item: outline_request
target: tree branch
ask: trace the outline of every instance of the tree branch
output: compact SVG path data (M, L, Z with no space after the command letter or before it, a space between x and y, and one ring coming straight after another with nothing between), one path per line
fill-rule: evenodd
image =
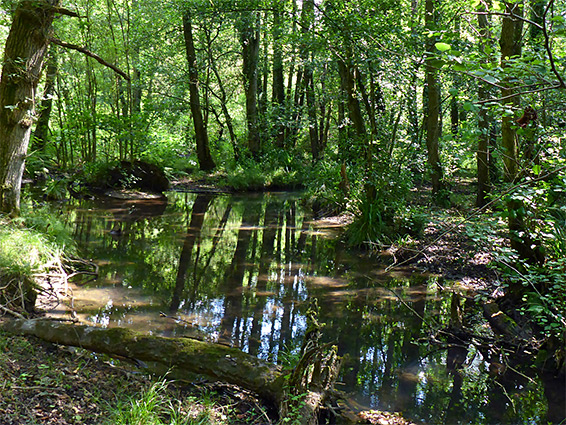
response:
M517 15L511 12L510 13L504 12L493 12L489 11L483 12L481 11L477 12L473 11L471 12L467 12L468 14L475 15L482 15L497 16L508 17L514 20L520 20L530 24L534 26L539 29L543 29L543 26L529 19L522 16Z
M559 82L559 86L556 88L562 88L562 89L566 88L565 82L560 74L557 69L555 63L553 55L551 50L550 43L550 38L548 34L546 22L546 17L550 9L554 2L554 0L550 0L544 12L543 17L543 23L542 29L545 41L544 43L549 59L551 67L552 72L554 73L557 78Z
M73 17L81 18L83 16L81 16L76 12L65 8L59 7L52 7L51 10L52 10L57 14Z
M96 54L83 47L64 42L60 40L55 38L51 38L50 41L55 44L65 48L78 51L94 59L101 64L111 69L118 74L123 78L128 81L130 81L130 77L123 71L114 65L109 63Z
M504 101L512 98L526 94L530 94L542 92L552 90L564 88L564 86L560 84L554 84L556 85L542 87L537 89L523 91L509 95L497 98L492 98L480 101L473 102L474 104L479 105L487 103L491 103Z

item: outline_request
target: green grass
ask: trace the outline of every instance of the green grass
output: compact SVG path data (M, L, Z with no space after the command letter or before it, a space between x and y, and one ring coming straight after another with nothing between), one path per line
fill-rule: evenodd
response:
M41 272L45 265L61 254L60 248L41 233L32 229L24 228L4 220L0 220L0 273L5 273L16 274L26 276L31 278L33 274Z
M182 400L175 396L175 391L170 389L167 381L163 380L154 383L139 394L129 397L126 402L121 402L111 409L111 416L106 425L198 425L230 423L224 421L229 418L220 411L210 397L204 397L200 399L190 396Z
M0 289L0 301L1 305L10 309L32 311L35 303L37 289L40 283L40 274L48 274L55 266L60 265L65 255L75 254L75 245L70 235L58 218L51 213L45 208L38 208L34 211L23 209L24 214L20 218L12 219L0 216Z

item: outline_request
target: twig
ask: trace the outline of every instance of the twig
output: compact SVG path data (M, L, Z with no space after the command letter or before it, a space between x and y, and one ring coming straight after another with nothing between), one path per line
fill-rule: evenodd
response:
M4 306L0 305L0 309L6 313L11 315L17 318L25 320L26 319L24 316L17 312L7 308Z
M514 412L516 412L516 407L514 402L510 396L509 395L506 389L501 383L496 380L493 381L502 388L504 394L509 401L512 407Z

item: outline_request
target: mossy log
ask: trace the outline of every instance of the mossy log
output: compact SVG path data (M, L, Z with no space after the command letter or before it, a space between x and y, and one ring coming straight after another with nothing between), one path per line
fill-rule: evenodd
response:
M277 367L236 349L218 344L209 343L189 338L171 338L149 335L123 328L103 328L65 323L51 320L36 319L32 320L14 319L3 324L3 329L14 334L35 336L41 339L58 344L80 347L88 350L150 362L158 362L171 369L177 376L183 373L202 375L210 379L217 380L237 385L255 392L265 400L277 404L282 397L284 381L282 371Z
M280 418L291 418L295 424L317 424L321 408L331 400L333 392L332 387L339 371L339 363L335 347L315 346L312 341L318 339L308 338L309 344L305 345L304 354L290 378L286 376L280 367L265 362L238 349L190 338L173 338L149 335L123 328L103 328L42 319L15 319L1 324L4 330L14 334L32 336L57 344L79 347L97 352L149 362L156 362L171 371L172 376L192 378L197 374L213 380L234 384L254 392L279 411Z

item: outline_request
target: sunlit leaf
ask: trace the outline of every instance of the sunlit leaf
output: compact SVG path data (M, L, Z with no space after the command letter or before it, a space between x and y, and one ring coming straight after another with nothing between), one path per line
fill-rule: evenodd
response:
M437 42L439 43L435 43L435 47L440 51L443 52L447 51L451 49L451 47L449 44L442 42Z

